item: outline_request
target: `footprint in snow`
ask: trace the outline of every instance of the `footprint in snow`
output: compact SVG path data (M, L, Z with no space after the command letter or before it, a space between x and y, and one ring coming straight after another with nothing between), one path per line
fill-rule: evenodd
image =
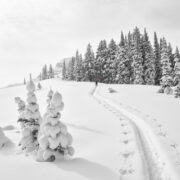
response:
M124 123L120 125L123 127L125 127L129 125Z
M124 144L127 144L133 140L131 139L127 139L126 140L122 140L120 141Z
M129 174L133 174L135 171L135 169L131 168L121 168L123 169L119 169L119 173L123 176Z
M131 133L131 131L126 131L122 132L124 135L127 135Z
M158 125L156 126L160 128L163 126L160 124Z
M126 159L130 158L129 157L134 155L134 151L130 152L125 152L120 154Z
M166 133L160 132L159 131L158 135L164 137L168 136L167 135Z
M170 146L175 149L178 147L178 144L171 144Z

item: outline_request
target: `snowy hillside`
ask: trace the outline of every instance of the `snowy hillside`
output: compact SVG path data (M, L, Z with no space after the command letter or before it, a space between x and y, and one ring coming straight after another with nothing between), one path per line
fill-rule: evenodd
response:
M50 87L55 91L59 91L62 95L65 106L61 119L67 126L74 139L73 146L75 149L75 154L73 158L68 160L60 160L58 159L54 162L37 162L33 156L29 155L25 155L19 151L18 144L21 137L20 130L16 122L18 117L17 106L14 101L14 97L20 96L24 101L26 98L26 91L25 86L20 86L3 89L0 90L0 105L1 109L0 118L0 127L2 127L6 136L10 141L0 149L0 169L2 170L0 174L0 179L7 180L15 179L24 180L55 179L72 180L76 179L81 180L89 179L96 180L114 180L118 179L129 180L178 180L180 176L180 152L178 144L180 144L179 135L179 120L180 114L179 110L180 100L163 94L157 94L158 87L150 86L120 85L108 85L100 84L98 88L94 90L94 83L76 82L65 82L53 79L51 80L42 81L42 89L35 91L40 109L41 114L44 114L46 110L46 99ZM116 91L113 93L109 93L109 87Z

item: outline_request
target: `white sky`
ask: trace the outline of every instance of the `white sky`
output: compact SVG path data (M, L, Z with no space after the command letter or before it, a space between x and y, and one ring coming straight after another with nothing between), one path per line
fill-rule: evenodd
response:
M145 26L151 36L155 30L157 31L159 36L164 36L175 46L180 46L180 15L179 11L180 7L180 0L0 0L0 87L11 83L22 82L24 77L27 77L30 72L35 76L39 73L41 68L45 63L54 65L62 58L71 56L75 54L76 49L78 49L84 54L87 45L90 41L95 49L101 39L105 39L109 40L112 38L119 42L121 29L122 31L127 32L137 26L141 28L142 31Z

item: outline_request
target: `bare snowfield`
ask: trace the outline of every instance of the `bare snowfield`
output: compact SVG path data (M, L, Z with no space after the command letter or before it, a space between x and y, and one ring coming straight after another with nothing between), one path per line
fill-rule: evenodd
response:
M73 146L75 149L75 154L72 159L64 160L57 160L53 163L47 162L36 162L35 158L31 155L25 155L20 152L17 146L21 136L17 122L18 115L17 106L14 101L14 97L19 96L25 100L26 98L26 91L25 86L12 87L0 90L0 105L1 109L0 118L0 126L11 141L0 150L0 179L5 180L17 179L20 180L52 179L75 180L73 179L82 180L88 179L97 180L114 180L118 179L129 180L170 180L178 179L176 176L180 177L178 173L180 165L179 148L177 145L180 144L179 133L179 122L180 112L179 110L180 100L167 95L157 94L158 87L150 86L116 85L106 85L100 84L93 94L94 83L63 82L55 79L53 80L47 80L42 82L42 89L35 92L37 96L41 114L44 115L46 108L46 102L47 94L50 88L61 93L65 104L61 119L67 126L74 139ZM154 165L153 157L159 157L158 165ZM145 130L140 129L143 127L149 131L149 140L147 140ZM109 93L108 88L111 87L117 91L116 93ZM152 172L159 175L152 176ZM149 147L149 141L152 148ZM151 169L148 164L152 165ZM133 121L129 118L132 117Z

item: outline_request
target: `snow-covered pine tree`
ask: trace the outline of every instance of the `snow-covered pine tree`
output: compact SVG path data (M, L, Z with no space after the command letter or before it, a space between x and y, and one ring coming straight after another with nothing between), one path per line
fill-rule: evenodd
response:
M106 40L101 40L98 46L96 54L95 67L94 65L95 73L95 77L97 77L100 82L105 82L106 74L106 65L108 52Z
M37 87L39 90L42 89L42 84L41 86L40 81L37 86Z
M120 84L129 84L130 82L130 69L131 65L127 53L128 53L128 49L126 44L119 46L117 52L116 58L117 64L117 71L116 82Z
M161 90L160 88L159 93L173 94L172 93L172 87L171 89L172 84L171 67L171 66L168 54L168 50L167 45L165 38L163 38L162 41L161 59L162 78L161 79Z
M62 72L62 80L66 80L67 76L66 78L66 67L65 60L63 61Z
M32 81L32 76L30 72L29 76L29 80Z
M26 83L26 79L24 77L24 84L23 82L24 86Z
M52 78L54 78L54 71L51 64L49 66L49 74L48 72L49 75L50 80Z
M125 66L124 68L124 63L125 62L121 63L125 58L124 56L127 56L127 43L126 46L126 51L125 48L125 38L123 33L121 30L121 37L120 42L118 47L117 45L116 53L116 57L113 64L115 71L113 74L113 77L116 73L116 77L114 77L113 82L116 83L124 84L123 80L124 78L124 74L123 76L124 70L125 68L125 72L127 70ZM121 75L122 73L122 77ZM127 57L126 58L127 60Z
M133 84L134 82L134 73L133 68L134 70L133 65L133 57L134 43L133 36L131 32L129 32L127 38L127 55L129 60L130 66L130 84Z
M133 75L134 79L133 83L136 84L142 84L144 83L143 78L143 67L142 63L143 61L141 53L135 48L134 47L133 60L133 64L132 62L133 68Z
M143 78L144 74L143 73L144 69L143 68L143 61L141 47L142 47L141 42L141 37L139 29L136 27L133 34L132 52L133 56L132 54L133 62L132 64L133 68L133 83L136 84L142 84L144 83Z
M79 56L79 80L82 81L84 76L83 62L83 58L81 53Z
M148 34L147 33L145 28L144 32L143 41L143 45L144 61L143 65L144 67L144 83L150 85L154 85L155 83L155 58L153 53L153 49L149 40Z
M176 98L180 98L180 81L175 88L174 93L174 97Z
M24 101L19 97L15 97L15 104L16 102L18 106L18 110L19 114L17 122L20 123L21 129L25 127L24 125L26 120L24 116L25 113L24 112L26 108L26 105Z
M176 47L175 53L174 56L174 60L177 56L177 58L180 58L180 55L178 47Z
M115 83L115 81L117 73L117 65L116 56L117 46L115 41L113 40L115 39L112 39L109 44L108 47L108 55L107 55L108 57L106 62L107 68L106 75L107 73L106 78L106 82L109 83Z
M75 70L74 68L75 75L74 73L75 77L75 80L78 81L79 81L79 70L78 72L79 68L79 52L77 49L75 59Z
M26 106L24 101L19 97L15 97L15 102L17 103L18 107L18 112L21 113L25 111Z
M89 43L87 47L87 48L84 59L83 63L84 73L85 73L84 76L84 81L93 81L94 77L94 65L95 61L94 52L93 52L91 44Z
M22 119L18 121L23 124L22 131L22 138L20 142L20 144L22 148L25 152L31 152L35 150L37 150L38 146L37 135L38 137L38 132L41 121L41 116L39 111L39 107L37 103L37 99L34 93L35 91L35 86L32 80L31 82L28 82L26 88L28 92L27 97L27 104L25 110L22 115Z
M172 43L168 43L167 49L168 53L168 55L170 62L171 66L171 70L175 69L174 68L175 63L174 60L173 50L171 44ZM172 72L171 72L172 74L174 73Z
M71 157L74 153L74 150L72 146L72 136L68 133L67 128L60 120L61 115L60 112L63 109L64 105L62 99L62 97L60 93L56 92L53 97L49 106L43 118L43 120L40 127L40 133L38 139L39 144L39 148L37 156L37 160L40 161L53 161L59 156L57 155L63 156L70 155Z
M178 48L176 48L176 51L174 55L174 59L175 63L174 68L174 85L178 85L176 84L180 83L180 57Z
M83 72L82 67L82 56L78 53L80 52L76 51L76 55L75 59L76 57L75 64L75 80L77 81L81 81L83 77L82 76L82 70Z
M119 45L121 47L125 46L125 38L123 32L121 30L121 39Z
M47 100L46 101L48 105L47 108L51 107L50 106L50 103L52 99L54 93L52 89L50 89L47 96Z
M161 74L161 69L160 54L160 47L157 36L156 32L154 32L154 49L155 63L155 85L160 85L161 77L162 72Z
M42 80L44 80L48 78L48 74L47 65L44 65L43 69L42 70Z
M68 64L67 75L67 79L70 80L75 80L75 57L72 57Z

